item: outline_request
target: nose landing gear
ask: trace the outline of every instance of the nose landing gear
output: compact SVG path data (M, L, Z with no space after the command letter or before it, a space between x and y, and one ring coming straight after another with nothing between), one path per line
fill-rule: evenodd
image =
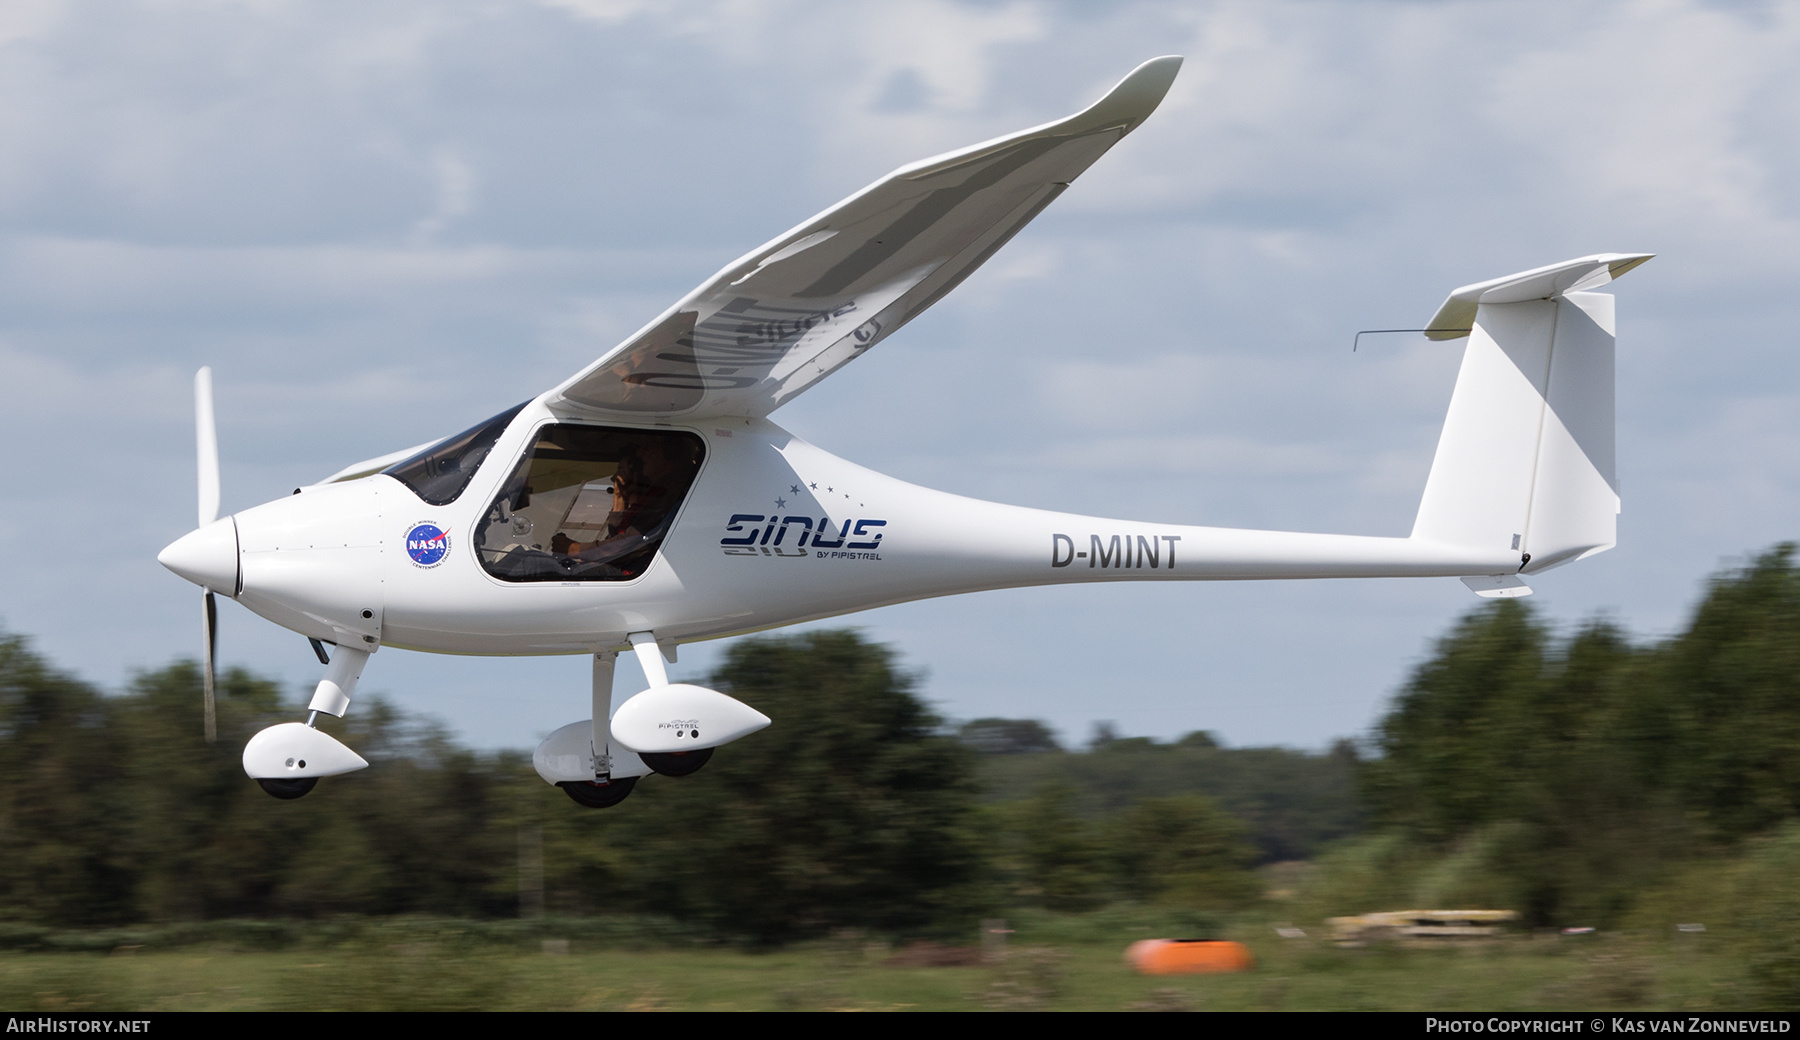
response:
M369 763L343 744L313 726L320 714L343 717L360 674L371 652L340 646L332 657L325 677L319 684L310 704L308 722L274 725L255 734L244 748L243 761L244 771L272 796L284 800L298 799L311 791L319 778L365 768Z

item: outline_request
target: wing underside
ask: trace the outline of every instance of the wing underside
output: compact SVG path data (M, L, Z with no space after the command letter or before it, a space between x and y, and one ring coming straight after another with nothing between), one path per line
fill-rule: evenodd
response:
M1167 56L1143 64L1091 108L1066 119L904 167L727 267L631 338L553 391L551 404L580 411L635 416L766 415L899 328L961 282L1065 189L1070 182L1154 110L1172 82L1181 59Z

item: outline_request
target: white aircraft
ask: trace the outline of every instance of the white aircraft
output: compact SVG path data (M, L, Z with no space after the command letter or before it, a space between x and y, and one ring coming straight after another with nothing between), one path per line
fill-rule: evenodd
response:
M286 497L221 519L209 368L196 375L201 525L158 555L164 566L204 588L207 737L211 740L215 593L311 639L325 669L306 719L263 729L244 748L244 770L276 797L299 798L322 777L365 767L362 757L313 726L320 714L343 716L368 659L384 645L438 653L490 655L592 654L592 716L553 732L534 753L537 772L585 806L616 805L642 776L691 774L719 747L770 724L769 718L721 692L667 680L677 646L927 597L1048 583L1405 576L1458 576L1481 596L1527 595L1525 577L1614 545L1613 297L1590 291L1650 258L1644 254L1599 254L1456 289L1424 329L1430 338L1469 340L1412 534L1375 537L1154 524L999 505L914 486L842 460L769 422L774 410L890 335L962 281L1158 106L1181 63L1167 56L1142 64L1092 107L1067 118L906 166L737 260L562 385L445 440L359 463ZM651 685L611 711L614 660L635 652Z

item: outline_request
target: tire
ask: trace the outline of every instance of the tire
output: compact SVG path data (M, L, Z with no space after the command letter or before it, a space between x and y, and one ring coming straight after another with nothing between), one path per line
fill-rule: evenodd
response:
M588 808L607 808L620 804L635 788L637 777L624 777L607 782L579 781L567 781L556 784L575 802Z
M288 779L270 778L258 778L257 782L265 792L278 799L287 800L297 799L309 793L317 784L319 778L313 777Z
M690 775L697 771L709 761L713 754L714 748L707 748L690 752L652 753L640 753L641 760L658 774L671 777L682 777Z

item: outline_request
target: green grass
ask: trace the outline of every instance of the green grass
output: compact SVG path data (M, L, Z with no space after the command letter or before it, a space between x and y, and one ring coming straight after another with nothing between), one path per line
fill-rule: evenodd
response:
M1514 936L1468 948L1340 950L1316 939L1278 939L1268 921L1241 919L1225 933L1248 943L1259 958L1256 971L1230 976L1145 978L1128 971L1120 957L1127 943L1157 931L1157 914L1113 909L1085 915L1028 915L1017 920L1006 960L976 967L889 967L891 947L853 937L764 953L691 942L632 950L593 936L568 939L568 952L542 952L542 939L497 941L476 927L436 921L369 929L352 939L314 940L296 949L254 952L219 944L163 949L127 947L111 952L0 951L0 1006L13 1010L990 1010L1320 1010L1729 1009L1752 1004L1740 981L1744 963L1726 939L1712 935Z

